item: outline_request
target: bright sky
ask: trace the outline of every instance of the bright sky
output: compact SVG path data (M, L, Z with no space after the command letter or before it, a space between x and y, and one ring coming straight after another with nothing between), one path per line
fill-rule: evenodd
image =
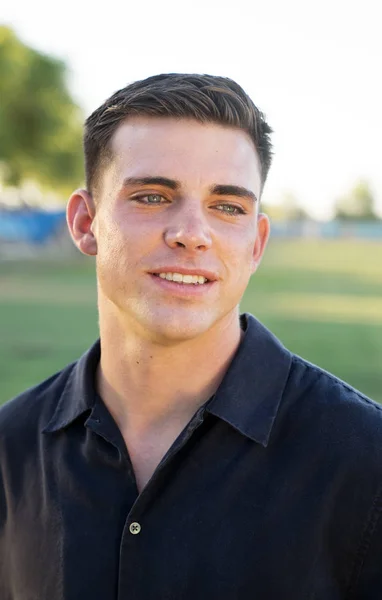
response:
M382 215L382 87L381 83L382 61L381 9L378 0L323 0L313 3L302 0L236 0L228 2L224 0L157 0L89 3L71 0L59 3L42 0L1 0L0 22L12 26L23 41L42 51L53 54L67 61L71 71L69 84L72 93L88 114L116 90L135 80L160 72L200 72L231 76L245 89L266 116L274 131L275 158L264 193L264 202L276 202L289 191L317 217L329 216L333 201L351 188L358 179L365 178L370 182Z

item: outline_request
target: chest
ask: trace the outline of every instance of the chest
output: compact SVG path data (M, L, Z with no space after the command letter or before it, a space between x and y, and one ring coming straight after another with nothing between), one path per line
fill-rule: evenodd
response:
M132 493L120 486L120 495L107 501L107 489L97 511L93 510L101 498L86 496L86 489L69 503L62 500L59 522L37 516L32 523L19 522L13 527L12 544L7 550L12 568L6 575L13 578L12 588L18 592L11 599L34 600L75 600L82 598L121 600L129 599L164 598L171 600L194 598L205 600L218 597L224 600L249 600L256 596L266 599L291 598L305 600L309 597L313 586L327 585L332 576L329 558L316 560L322 549L317 536L320 524L312 519L308 531L297 512L264 505L256 497L249 499L245 489L212 479L208 482L198 476L196 465L192 465L192 479L181 492L174 489L165 476L158 477L155 488L150 481L141 497L132 502ZM339 600L339 596L328 594L317 597L323 600ZM31 537L25 541L26 526Z
M84 445L81 452L71 444L60 455L61 461L56 460L53 446L46 462L31 465L22 490L8 512L7 530L0 530L0 558L6 557L5 577L0 580L0 597L15 600L75 600L79 598L130 600L165 598L169 600L206 599L247 600L257 597L267 600L282 598L329 600L339 600L346 585L347 561L352 544L341 517L346 507L345 498L339 499L338 519L332 519L335 482L306 480L301 465L272 462L272 456L257 445L222 427L222 432L215 431L214 444L210 445L208 431L199 430L158 465L169 441L156 453L148 453L145 478L149 477L142 493L137 495L133 472L116 448L100 440L97 447ZM327 544L329 538L333 541L329 550ZM157 472L150 478L150 469Z

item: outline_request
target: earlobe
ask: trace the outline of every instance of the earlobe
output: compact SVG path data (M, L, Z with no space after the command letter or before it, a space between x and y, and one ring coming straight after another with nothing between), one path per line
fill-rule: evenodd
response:
M69 199L66 212L68 228L73 241L79 250L85 255L94 256L97 254L97 243L92 226L95 218L95 207L93 198L86 190L80 189L74 192Z

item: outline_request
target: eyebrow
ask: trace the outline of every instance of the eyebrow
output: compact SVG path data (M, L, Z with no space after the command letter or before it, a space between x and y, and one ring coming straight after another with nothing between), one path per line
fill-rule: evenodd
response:
M257 198L255 194L251 191L241 186L233 185L216 185L211 188L210 192L217 195L228 196L235 196L243 198L250 198L253 202L257 202Z
M160 176L154 176L156 177L149 176L151 177L142 177L136 178L132 177L126 178L123 182L123 187L126 187L134 185L158 185L169 188L175 191L176 190L180 189L181 185L180 182L172 179Z
M123 187L126 187L134 185L159 185L176 191L181 188L181 183L176 180L161 176L149 176L147 177L141 177L137 178L133 177L126 178L123 182ZM221 196L234 196L251 199L253 202L257 202L257 197L253 192L241 186L224 184L218 184L220 185L215 185L210 188L210 193Z

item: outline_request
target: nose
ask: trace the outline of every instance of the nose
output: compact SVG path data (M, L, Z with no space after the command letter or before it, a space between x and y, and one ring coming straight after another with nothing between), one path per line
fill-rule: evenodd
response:
M184 248L191 251L205 251L211 247L212 241L208 224L200 208L198 209L192 208L178 213L168 226L164 234L164 238L167 245L172 249L179 248Z

